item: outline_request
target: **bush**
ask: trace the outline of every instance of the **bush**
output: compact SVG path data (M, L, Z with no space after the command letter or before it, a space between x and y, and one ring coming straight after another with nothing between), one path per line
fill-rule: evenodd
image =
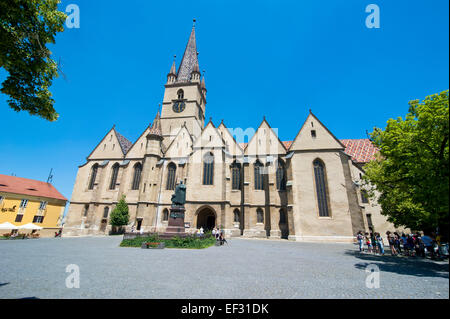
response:
M131 239L123 239L120 245L122 247L141 247L142 243L147 242L155 242L160 241L157 235L153 235L155 236L143 237L138 237Z

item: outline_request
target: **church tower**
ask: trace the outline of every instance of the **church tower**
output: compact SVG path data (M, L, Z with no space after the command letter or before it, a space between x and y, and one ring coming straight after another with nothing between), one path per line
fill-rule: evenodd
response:
M184 124L191 135L195 138L199 136L204 126L206 98L206 88L200 72L195 34L195 18L194 23L182 60L176 72L176 62L174 61L167 77L160 121L162 134L166 148Z

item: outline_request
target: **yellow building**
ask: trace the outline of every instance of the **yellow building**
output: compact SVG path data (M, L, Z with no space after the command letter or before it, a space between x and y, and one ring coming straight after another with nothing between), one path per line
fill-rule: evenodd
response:
M12 176L4 175L0 174L0 223L9 222L14 225L19 226L31 223L44 228L38 231L41 237L53 237L55 233L61 229L61 224L67 199L54 188L50 183ZM32 230L20 230L19 228L18 233L30 233ZM0 234L8 233L12 230L0 230Z

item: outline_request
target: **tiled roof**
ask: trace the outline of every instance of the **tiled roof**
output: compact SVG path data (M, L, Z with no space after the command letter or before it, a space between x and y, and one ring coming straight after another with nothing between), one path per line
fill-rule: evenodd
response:
M126 154L133 144L127 139L116 131L116 134L120 145L122 150L123 154Z
M67 201L67 199L61 194L50 184L45 182L13 176L5 175L0 174L0 192L12 193L17 194L36 196L44 197L49 198L59 199Z
M177 77L177 82L189 82L191 78L191 74L196 64L198 66L197 50L196 45L195 32L195 28L193 27L181 62L178 70Z
M286 149L290 149L289 148L293 142L294 141L284 141L282 142Z
M380 150L374 146L372 142L368 139L342 139L340 142L346 146L345 153L351 156L354 161L360 163L366 163L370 161L375 159L375 154Z

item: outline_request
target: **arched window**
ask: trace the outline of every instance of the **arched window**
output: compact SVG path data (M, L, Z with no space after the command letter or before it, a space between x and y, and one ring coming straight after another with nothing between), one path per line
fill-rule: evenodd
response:
M174 190L175 188L175 182L176 166L172 161L168 166L168 171L166 187L167 190Z
M260 160L257 160L254 165L254 172L255 186L255 190L264 190L263 169L263 164L258 161Z
M91 190L94 188L94 184L96 179L98 168L98 164L94 164L92 167L91 172L91 180L90 178L88 189Z
M282 224L286 224L287 222L287 218L286 213L284 209L280 209L279 212L280 216L279 223Z
M110 184L109 188L110 190L114 190L116 186L118 173L119 169L119 164L117 163L115 163L112 168L112 172Z
M324 165L322 161L317 159L313 162L315 179L317 197L319 210L319 216L329 216L328 199L327 190L327 186L325 173L325 169Z
M286 174L286 170L284 162L280 159L279 158L276 173L276 177L277 189L281 191L287 190L286 189L286 179L287 181Z
M264 214L262 209L260 208L258 208L256 214L257 212L257 223L264 223Z
M132 185L132 190L138 190L139 188L141 176L142 171L142 167L141 163L136 163L134 167L134 175Z
M109 211L109 207L105 207L104 210L103 218L108 218Z
M235 161L234 161L231 166L232 178L232 189L235 190L240 190L241 188L241 182L240 184L241 176L241 164Z
M177 91L177 95L179 100L182 100L184 97L184 91L181 89Z
M169 212L167 208L166 207L163 211L163 221L168 221L169 217Z
M213 185L214 164L214 158L213 154L209 152L210 153L206 153L203 159L204 160L203 171L203 184L206 185Z
M239 209L235 209L233 213L234 213L234 222L238 223L239 221L240 223L240 213Z

